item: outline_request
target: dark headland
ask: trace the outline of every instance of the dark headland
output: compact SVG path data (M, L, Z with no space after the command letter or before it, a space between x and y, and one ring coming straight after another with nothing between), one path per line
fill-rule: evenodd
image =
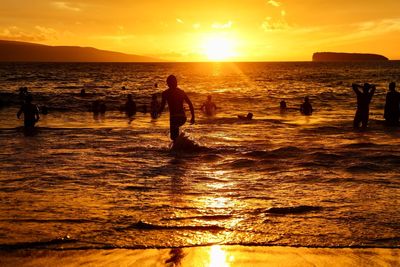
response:
M334 62L353 61L385 61L390 60L384 56L376 54L351 53L347 53L327 52L318 52L313 54L312 60L316 62L329 62L336 61Z
M0 62L163 62L164 60L150 57L135 55L96 49L91 47L65 46L51 46L25 42L11 41L0 40Z

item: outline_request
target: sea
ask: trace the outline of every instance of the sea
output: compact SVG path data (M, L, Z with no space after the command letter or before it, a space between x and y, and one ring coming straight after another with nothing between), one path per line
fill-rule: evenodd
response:
M217 244L232 245L314 247L361 247L400 248L400 129L384 126L383 111L389 82L400 82L400 61L341 63L303 62L214 63L0 63L0 249L30 248L61 249L150 248L169 248ZM156 93L159 100L162 91L167 88L166 79L171 74L177 75L180 89L185 90L195 106L196 124L186 123L181 129L190 146L172 149L169 134L169 115L167 110L156 120L149 115L151 96ZM354 130L352 126L356 107L356 99L351 83L374 83L377 88L370 107L370 122L367 131ZM22 128L23 120L16 117L22 101L18 89L27 86L37 105L48 109L48 115L41 115L35 134L26 136ZM133 94L139 112L131 120L119 109L126 101L127 94ZM218 107L215 116L207 116L199 109L209 94ZM314 111L311 116L300 115L299 107L305 96L309 96ZM108 108L104 115L96 116L90 110L94 100L102 100ZM238 115L254 114L253 120L239 120ZM281 112L279 106L281 100L286 100L288 111ZM86 96L79 95L83 88Z

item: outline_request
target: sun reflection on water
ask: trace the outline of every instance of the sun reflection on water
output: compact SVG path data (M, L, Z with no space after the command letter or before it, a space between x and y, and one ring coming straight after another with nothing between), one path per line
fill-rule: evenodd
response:
M228 256L226 252L222 247L218 245L215 245L210 247L209 256L210 261L208 266L211 267L227 267L231 266L229 262L233 261L234 260L234 256L230 256L227 260Z

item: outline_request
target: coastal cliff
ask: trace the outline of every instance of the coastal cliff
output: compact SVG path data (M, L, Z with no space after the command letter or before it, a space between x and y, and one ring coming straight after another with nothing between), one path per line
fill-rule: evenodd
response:
M149 57L127 54L116 52L96 49L91 47L65 46L51 46L24 42L0 40L0 62L161 62L164 60Z
M327 52L318 52L313 54L312 60L316 62L345 61L386 61L389 59L384 56L376 54L351 53L347 53Z

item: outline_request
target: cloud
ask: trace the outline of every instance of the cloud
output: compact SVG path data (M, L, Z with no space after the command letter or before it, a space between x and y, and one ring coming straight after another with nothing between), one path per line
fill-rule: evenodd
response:
M52 5L58 9L72 11L76 12L80 12L81 10L81 8L75 7L73 6L69 3L68 2L56 1L57 2L52 2Z
M201 26L201 24L200 23L196 23L191 26L195 29L199 29Z
M0 27L0 38L2 39L33 42L38 42L58 40L62 36L69 36L73 35L69 32L60 32L50 27L46 27L38 25L32 29L28 30L20 28L16 26L11 26L1 29Z
M270 17L266 17L264 21L262 22L261 27L265 32L282 31L287 30L291 28L285 20L281 18L274 20L274 19Z
M213 23L211 27L215 29L227 29L232 27L233 23L232 21L228 21L227 23L223 24L217 23Z
M268 0L268 4L273 5L271 6L277 7L281 6L281 3L277 1L272 0Z

